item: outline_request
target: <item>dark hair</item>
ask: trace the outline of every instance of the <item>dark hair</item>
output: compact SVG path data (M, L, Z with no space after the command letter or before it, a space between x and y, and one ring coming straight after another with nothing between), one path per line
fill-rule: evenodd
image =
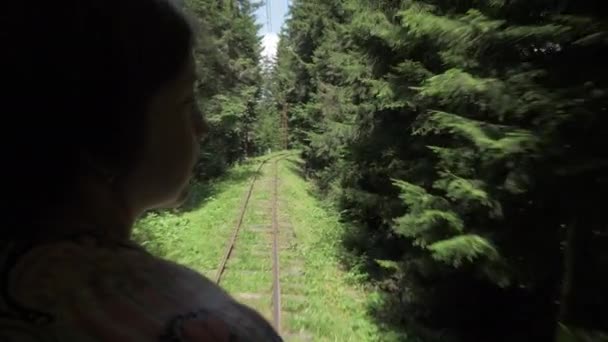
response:
M192 49L193 37L192 27L179 7L168 0L66 0L59 2L45 0L11 1L0 4L0 79L3 85L0 95L1 128L2 196L8 199L8 216L17 218L33 206L44 206L60 200L60 195L73 187L75 178L90 168L82 160L83 151L97 161L117 170L128 169L142 140L146 106L151 96L164 84L174 78L185 64Z

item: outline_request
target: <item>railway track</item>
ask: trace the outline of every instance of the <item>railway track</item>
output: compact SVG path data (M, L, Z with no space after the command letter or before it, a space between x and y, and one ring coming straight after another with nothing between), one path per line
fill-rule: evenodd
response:
M271 305L272 321L274 327L279 334L282 332L281 315L282 310L281 299L280 264L280 242L279 240L280 228L277 209L278 195L278 162L288 154L281 154L264 160L257 168L256 174L250 184L246 194L239 210L239 214L216 273L215 282L220 285L227 271L227 266L235 253L237 246L237 242L241 233L244 220L249 207L256 183L262 170L268 163L272 163L271 197L270 202L271 206L270 227L271 242L272 282Z

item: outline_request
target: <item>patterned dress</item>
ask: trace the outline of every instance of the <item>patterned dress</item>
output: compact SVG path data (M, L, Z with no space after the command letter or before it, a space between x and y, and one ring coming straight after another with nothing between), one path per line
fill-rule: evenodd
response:
M58 240L32 243L0 242L0 341L28 342L159 341L163 342L242 341L281 341L269 323L254 311L238 303L212 282L192 270L171 262L152 256L133 242L118 242L87 235Z

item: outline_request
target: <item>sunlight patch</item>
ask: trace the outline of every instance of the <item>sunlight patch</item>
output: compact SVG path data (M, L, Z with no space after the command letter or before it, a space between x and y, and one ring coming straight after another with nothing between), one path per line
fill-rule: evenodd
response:
M277 47L279 39L279 38L278 34L274 33L265 33L262 39L262 46L263 48L262 53L262 57L264 58L268 58L269 60L273 60L276 56Z

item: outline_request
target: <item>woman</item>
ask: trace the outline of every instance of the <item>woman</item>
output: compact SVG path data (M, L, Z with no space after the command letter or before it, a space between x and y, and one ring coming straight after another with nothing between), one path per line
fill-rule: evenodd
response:
M6 90L0 91L3 149L2 186L5 202L0 247L0 341L279 341L279 337L260 315L236 302L208 280L191 270L152 256L129 239L134 221L146 210L179 205L184 199L205 126L194 102L195 65L192 57L193 41L192 29L178 7L166 0L67 0L60 2L29 0L3 3L0 20L0 72Z

